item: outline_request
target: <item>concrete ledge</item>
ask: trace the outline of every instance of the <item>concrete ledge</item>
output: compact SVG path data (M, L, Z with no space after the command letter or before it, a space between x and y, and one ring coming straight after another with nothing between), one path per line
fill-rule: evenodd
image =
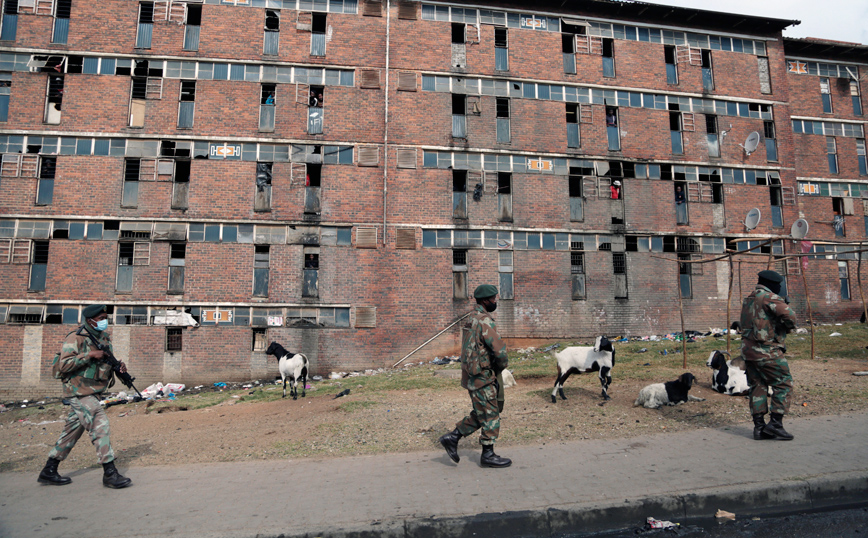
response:
M533 510L502 513L487 513L464 517L438 519L429 519L408 521L406 527L406 537L419 538L466 537L488 537L533 538L550 535L548 516L544 510Z
M806 482L799 480L797 481L781 481L720 487L684 495L685 509L684 518L702 518L713 517L718 508L739 515L775 515L808 511L812 510L810 488Z
M868 504L868 471L842 473L812 478L806 480L810 488L812 504L815 511L834 507L862 505Z
M652 516L659 519L682 519L685 513L683 501L678 495L653 497L644 499L604 502L592 505L584 505L561 509L549 509L548 513L552 537L572 536L578 532L587 533L608 530L621 526L641 526L647 517Z

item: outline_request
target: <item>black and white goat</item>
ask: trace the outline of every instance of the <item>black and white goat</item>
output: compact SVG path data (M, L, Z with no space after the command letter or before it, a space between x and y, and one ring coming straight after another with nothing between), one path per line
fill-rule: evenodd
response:
M557 362L557 375L551 397L552 403L556 403L556 394L560 395L561 399L566 400L563 389L564 383L571 374L598 371L602 389L602 397L606 400L610 399L607 391L612 381L611 372L615 362L615 351L611 342L604 336L597 336L594 347L586 346L580 346L568 347L559 352L551 351Z
M283 397L286 398L286 388L287 378L289 378L291 387L290 394L295 401L298 396L298 383L300 378L302 389L302 397L306 396L305 386L309 368L309 363L308 359L304 354L298 353L290 353L278 343L272 342L266 350L266 354L274 355L278 360L278 367L283 383Z
M643 388L639 393L638 397L634 403L634 407L641 406L651 409L656 409L664 405L668 405L673 406L688 401L704 401L704 399L687 394L695 381L695 377L690 373L684 373L675 380L662 383L651 384Z
M711 388L720 393L731 395L746 395L749 389L749 385L746 374L744 360L739 357L731 360L726 360L726 353L715 349L710 355L707 361L707 366L713 369Z

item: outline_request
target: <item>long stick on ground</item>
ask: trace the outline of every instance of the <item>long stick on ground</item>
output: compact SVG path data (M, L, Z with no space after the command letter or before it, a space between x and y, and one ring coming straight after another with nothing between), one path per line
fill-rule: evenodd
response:
M404 357L393 365L392 367L395 367L408 358L416 352L425 346L444 333L456 324L473 313L473 311L471 311L459 318L441 331L431 338L419 346Z

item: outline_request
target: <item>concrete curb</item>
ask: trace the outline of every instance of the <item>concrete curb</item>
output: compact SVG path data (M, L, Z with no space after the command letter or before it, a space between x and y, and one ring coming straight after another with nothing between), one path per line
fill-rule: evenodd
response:
M500 538L566 538L620 528L628 529L641 526L647 516L683 523L712 518L719 508L734 513L737 517L776 516L833 509L868 506L868 471L857 471L791 480L711 488L683 494L676 494L546 509L497 513L489 513L450 518L426 518L374 523L351 528L324 528L313 532L269 534L256 534L255 538L437 538L496 536Z

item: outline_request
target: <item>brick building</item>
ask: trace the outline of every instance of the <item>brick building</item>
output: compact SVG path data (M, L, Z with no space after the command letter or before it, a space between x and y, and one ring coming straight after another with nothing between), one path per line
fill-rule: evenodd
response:
M857 255L838 243L866 239L868 189L861 79L868 63L868 46L781 37L790 21L654 5L591 0L575 11L555 2L482 4L353 0L258 0L152 1L4 0L0 42L0 287L0 394L11 397L59 392L50 374L51 358L88 303L109 303L114 344L143 384L156 381L207 382L273 375L277 362L262 353L271 339L310 356L315 372L389 366L470 310L475 286L495 282L501 291L497 322L508 337L573 337L600 334L655 334L679 329L679 292L690 329L725 326L730 262L693 263L774 241L733 264L733 312L770 259L783 274L800 317L807 309L799 262L777 260L801 247L790 239L790 227L799 217L808 220L815 258L805 271L815 320L855 320L860 310ZM453 328L429 344L426 354L454 351L459 336ZM762 213L758 226L747 231L744 218L753 207Z

